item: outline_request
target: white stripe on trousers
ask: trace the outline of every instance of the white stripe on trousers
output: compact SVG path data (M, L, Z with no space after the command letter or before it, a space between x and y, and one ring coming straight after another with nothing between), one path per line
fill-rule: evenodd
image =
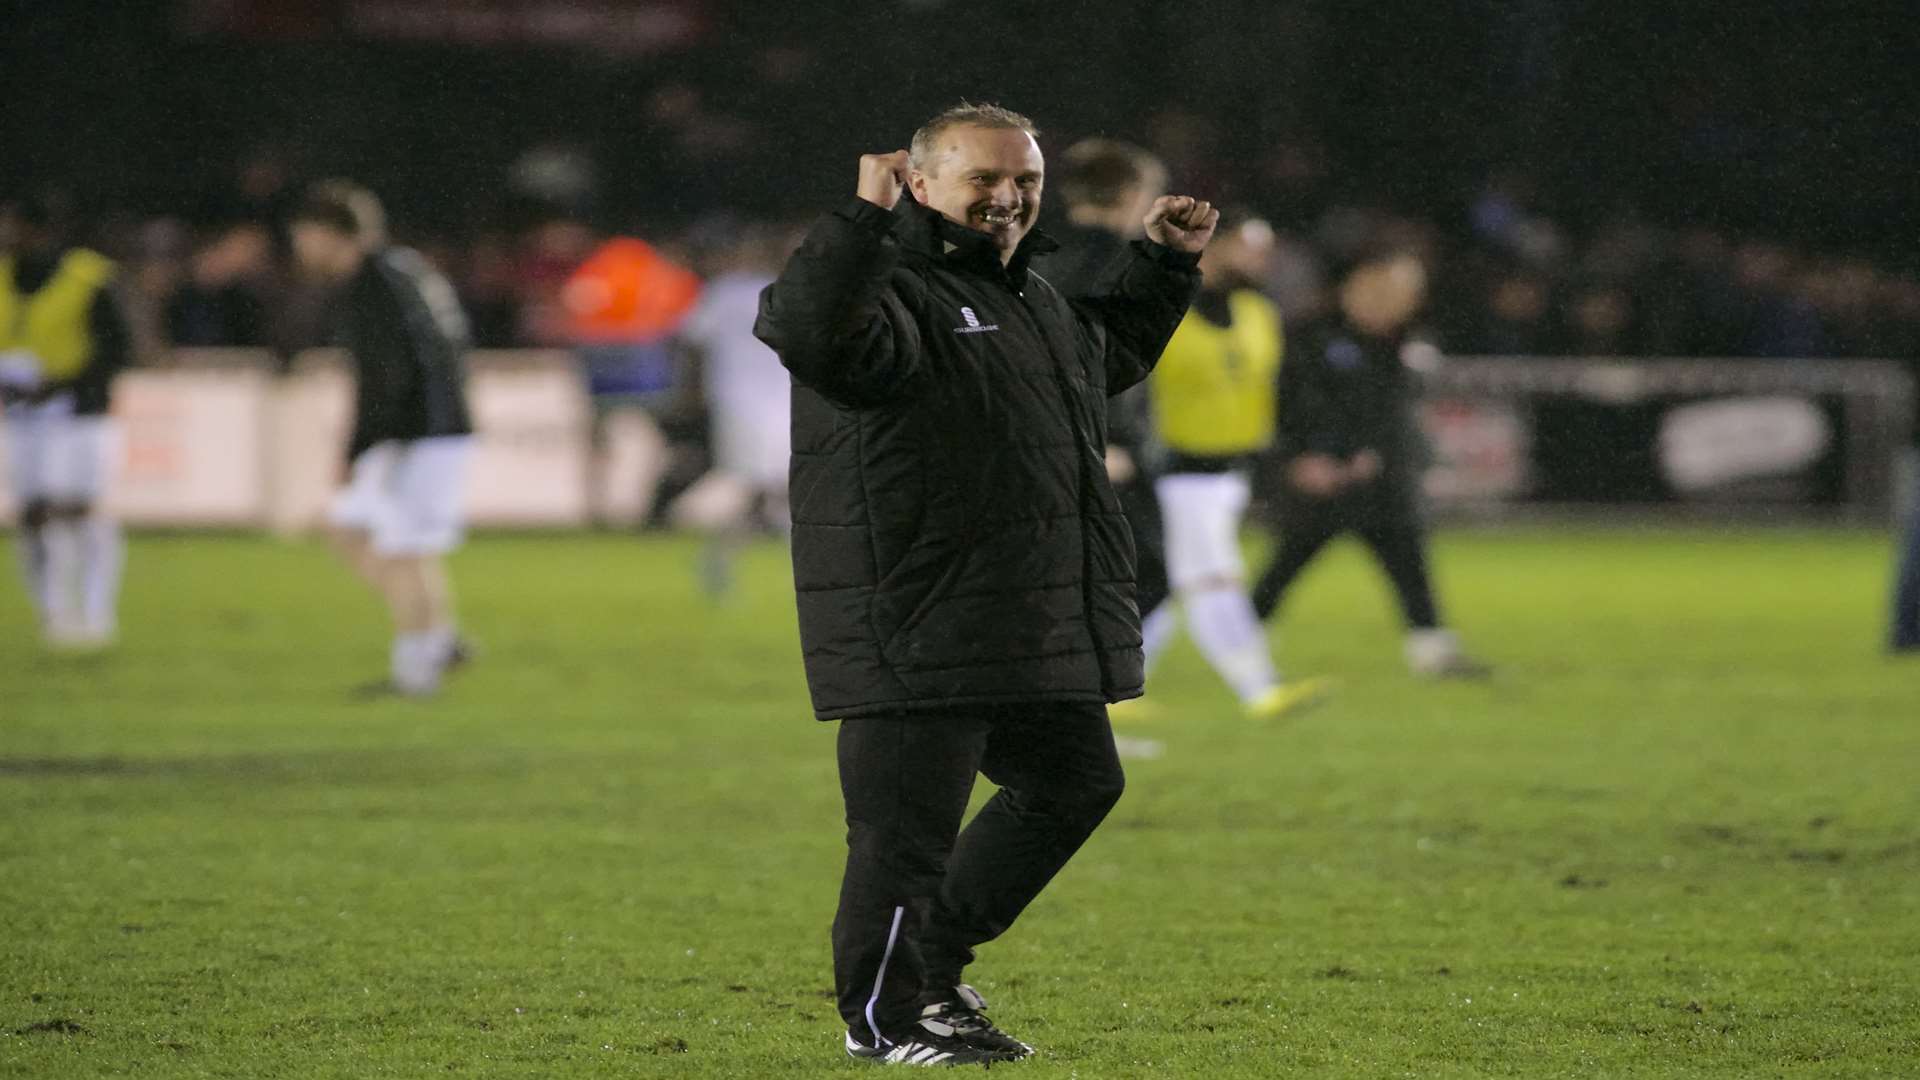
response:
M865 1013L870 1029L876 1040L875 1046L889 1046L894 1045L878 1029L875 1014L876 1006L881 994L885 975L896 944L904 913L904 906L897 906L880 967L877 973L872 993L866 1006Z

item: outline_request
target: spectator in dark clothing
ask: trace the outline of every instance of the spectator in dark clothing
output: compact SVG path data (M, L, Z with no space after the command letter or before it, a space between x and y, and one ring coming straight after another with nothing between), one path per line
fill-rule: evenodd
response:
M1735 285L1731 268L1731 245L1727 238L1712 230L1696 229L1679 236L1671 259L1657 270L1648 284L1646 314L1650 350L1657 355L1696 357L1721 357L1739 355L1742 346L1747 307L1741 290Z
M1284 476L1277 551L1251 593L1256 610L1264 620L1277 610L1294 579L1328 542L1350 531L1371 547L1395 588L1408 631L1406 657L1415 673L1435 677L1484 677L1489 669L1462 653L1457 637L1442 624L1429 580L1426 536L1418 505L1418 487L1425 460L1424 443L1413 414L1416 387L1412 366L1438 357L1436 349L1408 335L1425 293L1425 271L1416 257L1389 249L1361 258L1340 284L1338 319L1289 337L1286 362L1281 367L1277 454Z
M1476 330L1475 352L1490 355L1539 355L1549 350L1552 344L1551 307L1552 288L1545 278L1530 270L1516 269L1496 276L1488 285L1483 318Z
M1637 349L1634 300L1630 291L1622 285L1597 281L1576 286L1565 303L1560 343L1555 351L1567 355L1600 357L1633 355Z
M1045 166L1029 120L993 106L960 106L926 124L906 151L863 157L857 197L819 221L763 298L756 331L793 375L793 556L804 661L817 717L840 720L839 761L850 847L834 931L835 977L849 1055L914 1064L1009 1061L1032 1051L987 1023L979 996L959 981L977 946L1000 935L1073 855L1118 798L1124 781L1103 705L1140 694L1142 677L1130 538L1104 469L1106 398L1147 376L1198 285L1194 264L1217 218L1206 202L1165 196L1152 205L1141 241L1103 295L1069 300L1028 267L1051 243L1031 229L1040 204ZM968 796L980 771L1002 789L961 833Z
M272 240L266 229L254 223L228 228L192 254L186 278L167 301L164 310L168 338L173 345L191 347L226 347L262 345L267 340L268 305L264 283L272 268Z
M1826 343L1818 313L1811 301L1793 289L1796 268L1794 254L1777 244L1751 243L1742 246L1735 254L1733 267L1742 318L1741 335L1735 355L1778 358L1802 358L1823 355Z

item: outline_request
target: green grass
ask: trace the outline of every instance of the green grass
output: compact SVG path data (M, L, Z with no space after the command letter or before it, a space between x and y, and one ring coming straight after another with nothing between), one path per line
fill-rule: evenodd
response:
M1920 1076L1920 668L1879 654L1885 539L1860 532L1518 532L1449 533L1437 551L1443 593L1469 643L1501 667L1490 686L1423 686L1403 674L1388 597L1361 555L1344 547L1309 572L1276 639L1289 670L1342 675L1340 697L1296 723L1253 728L1184 645L1155 680L1161 719L1123 731L1165 743L1163 757L1130 762L1130 792L1081 856L972 973L1003 1025L1044 1048L1024 1077ZM829 1076L871 1067L840 1060L826 937L843 852L830 727L807 719L782 551L754 549L736 605L711 609L695 591L687 542L601 538L483 538L457 559L469 623L488 651L438 703L351 704L345 689L383 668L379 612L317 548L238 538L144 538L133 549L122 648L98 660L43 654L16 593L0 597L0 1077Z

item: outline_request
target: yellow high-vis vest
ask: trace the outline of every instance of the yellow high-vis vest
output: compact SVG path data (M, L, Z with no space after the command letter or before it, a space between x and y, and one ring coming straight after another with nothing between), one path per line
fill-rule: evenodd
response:
M90 322L91 309L100 290L105 287L115 270L112 261L95 252L74 248L65 254L49 280L37 290L23 297L17 290L13 259L0 256L0 351L23 350L37 358L44 382L63 382L83 374L93 357L95 347Z
M1156 427L1162 442L1173 451L1196 456L1229 456L1258 451L1271 445L1275 431L1276 380L1283 353L1281 317L1275 305L1253 290L1239 289L1228 295L1233 325L1221 328L1191 309L1173 335L1151 377L1150 390Z

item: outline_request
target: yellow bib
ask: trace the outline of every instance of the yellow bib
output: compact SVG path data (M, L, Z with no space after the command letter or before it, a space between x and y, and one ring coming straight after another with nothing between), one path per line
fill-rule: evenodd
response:
M1242 289L1229 294L1232 325L1223 329L1190 310L1171 339L1151 377L1150 390L1157 430L1162 441L1173 451L1199 456L1227 456L1263 450L1273 442L1275 421L1275 384L1283 352L1281 319L1276 306L1255 291Z
M0 256L0 350L23 350L37 358L43 382L69 381L84 372L93 357L94 346L89 317L96 295L112 276L115 264L100 254L84 249L72 249L63 258L51 277L40 289L24 297L17 291L12 258Z

